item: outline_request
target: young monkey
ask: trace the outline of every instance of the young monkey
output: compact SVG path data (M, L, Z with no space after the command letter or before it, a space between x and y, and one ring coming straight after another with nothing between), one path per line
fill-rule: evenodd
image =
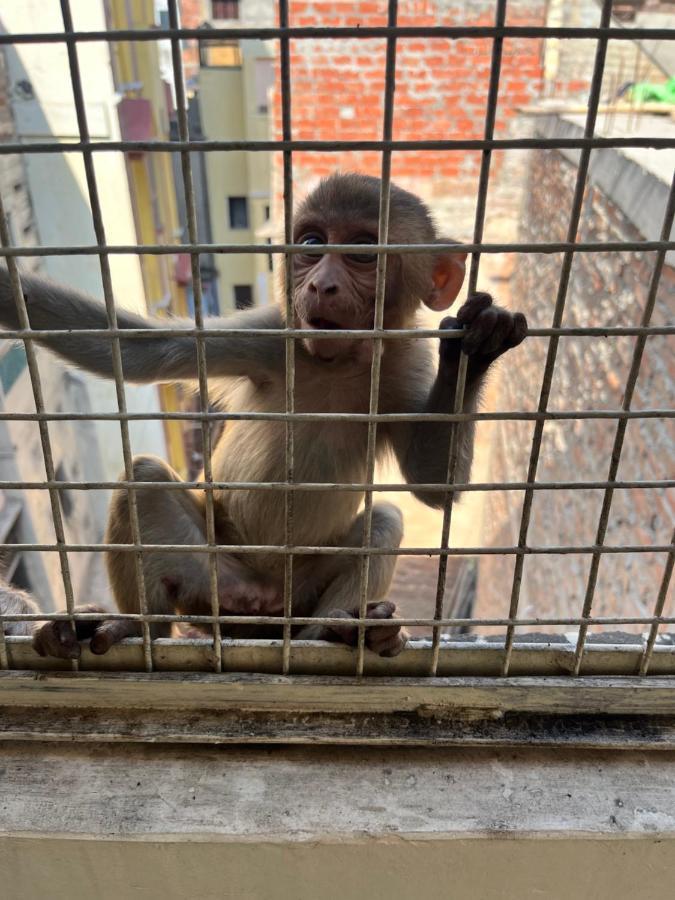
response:
M368 413L372 340L312 337L315 329L373 329L377 255L360 247L351 254L294 254L294 326L307 334L296 343L295 410L299 413ZM475 411L485 374L499 356L522 341L528 331L525 317L494 305L489 294L472 295L454 317L442 320L441 329L465 328L463 339L441 340L437 366L427 341L411 339L384 340L379 399L379 413L446 413L452 409L461 348L469 354L464 411ZM285 326L283 304L247 310L207 322L204 342L209 380L229 410L280 413L285 411L285 343L283 337L247 334L248 329L279 329ZM296 245L377 243L380 184L376 178L355 174L335 174L320 183L298 208L293 231ZM41 343L74 364L104 377L113 378L111 342L103 337L71 334L79 329L108 328L104 305L69 289L26 276L23 287L32 328L69 332ZM421 302L435 311L449 308L460 291L465 273L465 253L441 251L434 253L388 255L383 324L388 330L413 328ZM378 424L377 457L392 449L414 494L416 483L445 483L451 428L459 428L458 482L469 481L473 447L474 423L394 422ZM294 423L295 477L297 482L358 483L366 480L367 422L302 420ZM230 420L213 452L213 476L216 481L280 482L285 480L285 425L284 421ZM361 559L358 555L295 555L293 561L293 614L351 619L358 612ZM211 614L208 556L188 552L145 551L143 557L147 602L150 613ZM218 554L218 597L222 614L281 614L284 564L283 555L261 552L253 554ZM328 491L295 491L293 540L296 545L361 547L363 531L362 493ZM214 490L218 544L284 545L285 524L283 491ZM136 493L142 543L152 544L205 544L205 501L202 491L140 489ZM125 380L143 383L188 380L197 378L196 343L178 329L191 323L177 322L174 336L120 340ZM395 619L395 605L385 599L397 561L394 555L373 555L369 563L368 616L383 622L366 630L367 647L382 655L396 655L408 638ZM140 633L137 622L103 620L73 629L69 623L46 623L35 632L35 647L42 654L77 658L80 638L89 637L92 651L102 653L122 638ZM391 186L389 241L393 243L449 243L438 235L426 205L412 193ZM133 553L108 551L107 566L116 602L121 612L140 612ZM396 551L403 536L400 511L388 502L373 503L371 545ZM114 493L105 542L133 543L126 490ZM179 477L159 458L144 456L134 459L134 479L141 482L177 482ZM340 627L310 626L297 629L296 637L354 642L357 631L352 620ZM0 324L17 329L18 322L6 270L0 271ZM167 321L151 321L119 309L119 328L167 328ZM446 491L416 493L426 505L441 507ZM230 635L268 636L269 628L223 628ZM238 330L235 336L209 336L208 327ZM169 625L152 625L153 636L167 636Z

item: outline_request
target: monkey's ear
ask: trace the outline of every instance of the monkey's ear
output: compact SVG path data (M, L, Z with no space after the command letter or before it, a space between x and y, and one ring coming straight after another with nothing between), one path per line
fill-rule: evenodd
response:
M433 310L440 311L449 308L456 298L462 286L465 275L465 262L467 254L463 252L445 252L436 259L432 275L433 286L425 300L426 305Z

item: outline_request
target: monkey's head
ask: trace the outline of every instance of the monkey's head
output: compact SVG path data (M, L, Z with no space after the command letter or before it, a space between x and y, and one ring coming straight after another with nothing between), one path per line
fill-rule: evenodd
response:
M367 359L372 349L371 341L319 338L311 338L312 329L371 329L374 323L377 254L361 250L353 254L298 254L293 257L295 293L294 300L295 326L309 332L304 344L310 354L327 361L359 357ZM297 209L294 226L294 243L299 244L377 244L380 188L380 180L366 175L337 173L322 181ZM384 325L390 328L410 326L420 303L439 311L449 307L458 295L464 278L466 254L459 251L434 254L392 254L388 256L385 292ZM418 197L392 184L390 195L389 242L402 244L451 242L438 236L428 209Z

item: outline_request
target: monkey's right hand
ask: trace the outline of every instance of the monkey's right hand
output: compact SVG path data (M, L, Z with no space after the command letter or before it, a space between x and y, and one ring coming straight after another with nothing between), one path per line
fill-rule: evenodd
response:
M527 335L527 321L523 313L512 313L508 310L493 303L491 295L480 292L470 296L458 311L457 317L445 317L440 324L442 330L463 330L462 338L441 340L440 353L442 366L451 375L456 374L461 349L469 356L469 374L481 374L500 356L508 350L518 346Z

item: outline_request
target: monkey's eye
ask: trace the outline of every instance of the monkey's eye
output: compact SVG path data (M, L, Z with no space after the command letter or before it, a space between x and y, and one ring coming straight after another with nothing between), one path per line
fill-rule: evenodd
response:
M313 246L326 244L326 242L322 235L317 233L308 233L301 236L297 243L305 245L313 245ZM302 257L303 261L310 263L318 263L322 256L318 254L303 254Z
M373 264L377 259L377 254L357 253L353 254L347 254L346 258L352 261L363 264ZM360 236L353 242L360 244L375 244L378 242L371 236Z

